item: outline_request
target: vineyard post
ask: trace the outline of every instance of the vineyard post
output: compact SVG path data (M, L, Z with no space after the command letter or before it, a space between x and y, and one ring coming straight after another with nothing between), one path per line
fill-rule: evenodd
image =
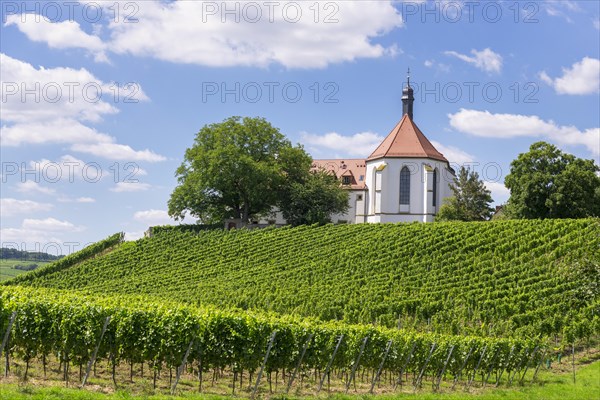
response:
M572 349L572 361L573 379L573 383L574 385L576 384L576 380L575 363L575 342L573 342Z
M394 341L390 340L387 343L383 358L380 364L376 375L372 382L371 387L369 393L373 395L374 388L377 383L379 380L384 364L393 342Z
M177 386L181 375L185 366L188 357L194 342L193 338L190 342L188 347L183 357L181 365L177 368L176 374L176 378L171 389L171 395L174 395Z
M445 362L440 373L439 374L437 382L435 386L436 389L439 389L441 381L445 372L447 365L450 359L454 349L455 345L452 345L449 352Z
M11 315L7 329L3 338L2 345L0 349L0 359L1 357L5 347L7 346L12 326L16 317L17 311L13 311ZM8 360L8 349L7 352L7 360L5 368L5 377L8 376L8 367L9 369Z
M473 346L471 346L469 350L465 359L464 360L462 365L459 370L454 379L454 382L452 388L453 390L456 385L462 374L462 371L465 367L471 355L473 350Z
M368 336L363 339L363 340L356 360L352 368L350 377L346 385L346 393L348 393L350 385L354 379L356 370L359 364L360 360L361 357L365 347L368 340Z
M414 383L414 391L416 391L417 387L419 387L423 377L423 375L429 362L436 347L436 343L434 342L431 348L428 356L420 372L420 373Z
M538 350L538 349L537 345L534 349L534 350L531 355L526 362L523 375L521 377L519 381L520 384L522 384L524 380L529 367L529 361L533 359L534 359L535 355Z
M106 331L111 318L109 315L105 320L101 333L100 337L95 348L91 358L90 359L86 368L86 372L83 379L81 387L83 388L85 385L89 376L90 371L92 366L95 362L99 348L101 344L101 342Z
M416 341L413 344L412 348L405 362L400 370L398 379L394 388L395 389L398 385L402 386L402 376L406 367L407 367L412 357L412 356L417 344Z
M500 380L503 374L506 369L506 366L504 366L500 372L500 375L499 375L495 384L495 387L498 387L500 382ZM511 348L508 358L506 360L507 365L510 361L512 357L514 350L515 346L513 345Z
M325 370L320 382L317 392L317 394L321 391L325 378L329 373L330 368L334 360L336 354L343 339L344 335L342 334L341 334L335 348L331 358Z
M486 386L493 369L493 368L495 365L496 359L500 351L500 349L497 349L497 350L494 354L490 363L490 365L488 369L488 372L485 379L483 383L483 387L485 387Z
M477 371L485 355L487 348L487 344L486 344L483 349L479 360L475 367L475 368L473 372L473 376L469 379L467 384L466 389L467 390L469 389L472 383L475 378Z
M509 379L508 384L511 385L514 378L518 372L520 370L523 363L522 361L515 369L515 371ZM528 359L529 355L529 351L527 348L526 352L525 359ZM509 374L510 376L510 373Z
M17 311L13 311L9 320L9 322L3 338L2 344L0 348L0 359L1 357L3 352L6 345L7 345L10 334L12 327L13 324L17 314Z
M288 393L296 376L298 372L306 352L309 345L313 337L313 333L310 333L304 345L299 359L291 378L289 380L286 390L286 394Z
M258 374L256 383L252 394L251 399L254 399L256 393L258 389L262 375L263 372L265 367L273 344L276 336L277 331L273 331L273 332L269 340L266 353L262 364Z
M542 355L534 373L534 375L532 379L532 382L534 382L536 378L540 368L542 364L547 353L547 349L545 349L543 354Z

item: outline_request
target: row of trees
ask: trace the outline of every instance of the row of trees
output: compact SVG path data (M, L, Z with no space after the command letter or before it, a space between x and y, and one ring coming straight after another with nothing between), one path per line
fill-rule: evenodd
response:
M545 142L536 142L530 146L529 151L521 154L511 162L511 169L504 182L511 194L507 203L503 207L501 213L494 216L496 218L538 219L553 218L580 218L600 216L600 168L591 160L585 160L563 152L555 146ZM483 182L479 178L477 173L462 167L451 189L454 195L446 200L439 213L437 220L459 220L466 221L487 220L492 217L493 210L490 206L492 199Z
M193 146L185 151L184 163L175 171L179 184L172 194L168 204L168 214L178 220L189 214L206 224L219 223L228 218L239 219L245 223L254 218L271 214L274 208L279 208L287 222L292 225L328 223L332 214L345 213L348 209L348 195L336 177L325 171L311 171L312 159L300 145L293 146L278 129L262 118L249 118L231 117L222 122L205 126L197 133ZM544 142L532 144L528 152L520 154L511 164L510 173L506 176L505 184L511 193L509 201L494 218L578 218L600 216L600 169L593 161L578 158ZM462 167L450 187L454 195L444 200L436 220L441 221L455 220L468 221L489 220L494 214L491 193L475 171Z

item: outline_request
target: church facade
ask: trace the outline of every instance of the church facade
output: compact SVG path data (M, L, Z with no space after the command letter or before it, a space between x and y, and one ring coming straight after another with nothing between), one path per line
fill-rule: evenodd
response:
M349 192L349 212L344 215L334 215L332 219L334 223L426 222L432 222L444 199L452 195L449 185L453 181L455 174L448 161L431 143L413 121L413 107L414 101L413 90L408 79L407 87L403 91L403 117L367 159L351 159L313 160L313 169L324 169L336 175L343 185Z
M444 199L452 195L449 185L453 181L455 174L448 161L430 142L415 123L413 117L414 94L408 78L407 87L402 90L403 115L401 119L376 149L365 159L314 159L312 166L313 170L323 169L335 175L349 194L349 208L347 214L332 215L332 223L381 223L412 222L432 222L437 214ZM274 210L273 217L254 222L251 226L286 225L281 213ZM240 221L231 222L225 227L239 227Z

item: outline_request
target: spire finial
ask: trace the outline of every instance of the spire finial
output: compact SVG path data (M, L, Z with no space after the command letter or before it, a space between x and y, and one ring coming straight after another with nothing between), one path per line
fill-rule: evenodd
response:
M407 86L402 90L403 115L408 115L411 120L413 119L413 107L414 99L413 90L410 85L410 68L408 68L407 73Z

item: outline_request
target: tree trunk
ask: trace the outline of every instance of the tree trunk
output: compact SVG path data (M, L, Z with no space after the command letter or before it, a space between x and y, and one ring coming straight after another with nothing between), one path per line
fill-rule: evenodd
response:
M248 200L246 199L244 199L243 212L242 221L244 224L248 224L249 216L249 207Z

